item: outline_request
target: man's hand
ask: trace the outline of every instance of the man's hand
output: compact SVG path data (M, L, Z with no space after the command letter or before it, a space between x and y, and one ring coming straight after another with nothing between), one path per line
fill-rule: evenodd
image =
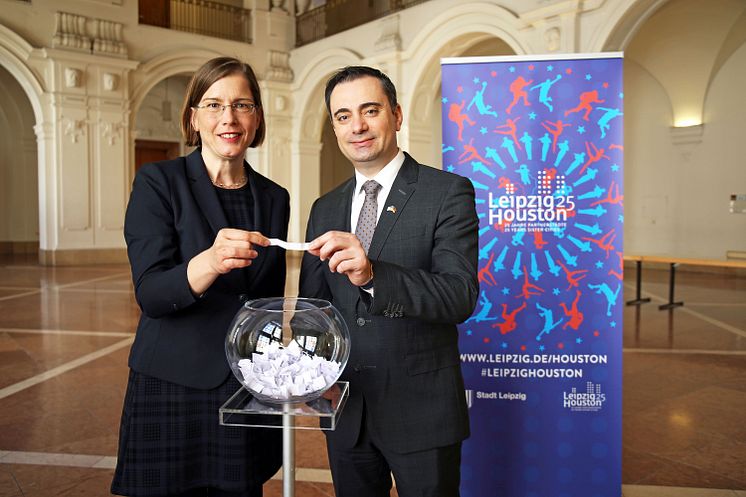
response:
M373 278L372 265L365 252L358 238L352 233L337 231L329 231L315 239L310 244L308 252L319 257L323 261L327 259L330 271L346 275L351 283L356 286L363 286Z

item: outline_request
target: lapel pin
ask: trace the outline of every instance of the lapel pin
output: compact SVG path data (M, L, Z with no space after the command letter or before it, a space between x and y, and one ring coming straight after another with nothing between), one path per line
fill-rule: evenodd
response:
M395 206L391 205L389 206L388 206L386 210L387 212L391 212L395 214L397 210Z

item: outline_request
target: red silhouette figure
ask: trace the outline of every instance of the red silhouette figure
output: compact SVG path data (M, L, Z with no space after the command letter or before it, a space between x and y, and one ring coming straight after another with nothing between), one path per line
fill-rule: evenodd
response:
M526 308L526 302L522 302L524 303L508 314L507 309L507 304L502 303L502 311L501 316L505 321L501 323L496 323L492 325L492 328L500 328L500 333L504 335L515 330L517 326L516 319L516 315L521 311Z
M496 127L492 132L496 133L510 136L519 150L523 150L516 136L516 124L520 117L518 117L514 119L507 118L506 124L504 124ZM504 128L507 131L499 131Z
M616 236L614 233L615 229L611 229L611 230L598 240L587 237L582 237L582 240L588 241L595 244L606 252L606 258L608 259L610 251L616 249L612 244Z
M527 300L532 296L537 296L544 292L542 288L530 283L528 277L528 273L525 265L523 266L524 278L524 283L522 286L522 292L515 298L523 298Z
M577 305L581 294L580 290L576 290L576 297L573 302L571 308L569 311L564 301L559 304L563 309L566 316L571 318L563 325L563 329L566 329L569 325L572 329L577 330L582 323L584 318L583 314L579 311Z
M610 159L611 158L605 155L604 156L605 148L598 149L593 143L585 142L586 150L589 157L585 164L584 164L579 172L580 175L585 171L590 164L597 162L602 158ZM593 151L590 151L592 147Z
M459 156L459 160L458 164L460 164L476 159L480 161L485 164L491 164L491 162L479 155L477 149L472 145L474 140L473 137L468 144L463 145L464 150Z
M616 277L620 280L623 280L623 253L618 251L616 253L619 259L619 271L612 269L607 273Z
M471 125L477 124L469 118L467 114L461 112L465 104L465 101L462 101L460 105L455 104L451 104L449 108L448 117L449 120L457 124L458 128L458 140L463 142L462 135L464 127L464 120Z
M571 123L563 123L560 119L555 122L549 121L545 121L541 123L542 127L548 131L553 137L552 146L552 152L556 154L556 144L559 137L565 127L571 126Z
M480 268L478 272L478 281L482 282L489 286L496 286L497 284L495 278L490 269L494 258L494 252L492 252L489 259L487 263L484 267Z
M538 230L537 231L533 231L534 242L533 242L536 249L539 250L543 249L543 248L548 242L543 239L543 232Z
M507 114L511 114L511 110L518 101L521 97L525 106L529 106L531 105L527 98L527 93L525 90L526 87L533 83L533 80L526 81L522 76L519 76L510 84L509 89L513 96L513 100L506 109Z
M545 168L544 171L546 177L546 181L550 182L554 180L556 176L557 172L556 168Z
M522 193L524 190L523 185L519 183L517 184L513 183L509 178L500 176L498 179L498 188L504 188L506 193L506 194L510 194L515 193L516 189L519 189ZM510 190L512 187L512 191Z
M580 111L585 109L585 113L583 117L584 121L589 121L589 115L593 109L591 104L596 103L604 103L606 100L598 100L598 93L597 89L592 91L584 92L579 95L580 103L575 108L565 111L564 115L566 116L571 113L581 112Z
M493 224L494 229L504 233L507 226L508 226L512 223L504 219L499 222Z
M623 200L624 196L619 194L619 186L613 180L609 187L609 189L605 198L595 201L589 205L592 207L602 203L617 204L623 205ZM615 192L612 196L612 189Z
M567 290L573 287L578 287L578 282L582 279L587 276L588 270L582 270L570 271L560 260L556 259L555 260L562 268L566 274L566 278L569 284Z

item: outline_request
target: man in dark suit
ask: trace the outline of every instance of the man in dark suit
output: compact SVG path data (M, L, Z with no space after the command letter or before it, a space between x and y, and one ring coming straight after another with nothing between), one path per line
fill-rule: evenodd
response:
M478 228L473 187L466 178L421 165L398 148L396 134L402 124L402 111L397 102L395 88L386 75L370 67L347 67L337 72L327 83L325 99L340 149L356 169L354 177L313 203L306 236L312 241L301 268L300 295L327 299L341 311L351 331L351 354L341 380L350 381L350 397L335 431L326 433L329 457L337 497L389 497L393 472L399 496L455 497L459 491L461 442L470 434L458 349L456 324L470 317L478 296L477 264Z

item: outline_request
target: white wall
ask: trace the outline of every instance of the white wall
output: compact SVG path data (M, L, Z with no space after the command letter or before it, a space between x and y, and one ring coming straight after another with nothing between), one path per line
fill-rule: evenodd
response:
M738 0L672 0L651 15L633 36L625 52L625 248L628 253L669 254L723 259L727 250L746 250L746 215L729 214L729 195L746 192L746 174L741 147L745 135L744 118L746 107L743 91L746 77L746 3ZM676 127L681 124L697 124L693 127Z

